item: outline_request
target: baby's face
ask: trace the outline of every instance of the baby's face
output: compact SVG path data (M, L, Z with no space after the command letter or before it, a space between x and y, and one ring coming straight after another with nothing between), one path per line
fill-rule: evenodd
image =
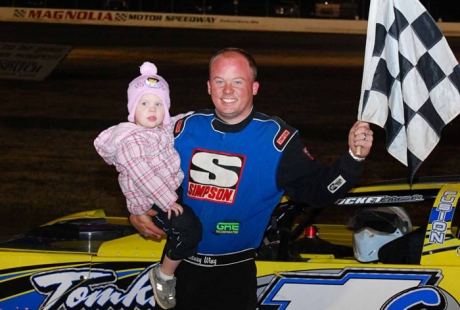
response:
M148 128L155 128L162 124L165 116L165 108L164 104L161 99L157 96L153 94L144 94L139 100L137 104L134 117L135 123L141 126Z

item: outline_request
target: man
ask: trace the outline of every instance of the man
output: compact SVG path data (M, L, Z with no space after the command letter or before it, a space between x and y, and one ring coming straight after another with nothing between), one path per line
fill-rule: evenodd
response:
M216 109L198 111L175 125L175 145L181 157L181 166L185 174L182 186L184 193L183 201L193 209L203 224L203 237L196 255L184 260L177 270L177 309L218 309L255 310L257 302L256 292L257 284L254 258L255 250L259 245L272 212L284 193L296 201L302 201L314 207L328 206L342 196L356 184L363 169L363 160L368 155L372 145L373 135L368 123L356 122L351 129L348 137L349 151L330 168L315 161L302 143L297 131L279 119L256 112L253 108L253 96L258 93L259 84L256 80L257 72L255 62L251 55L241 49L229 48L218 52L210 60L208 90ZM143 235L157 237L164 234L151 223L152 210L143 215L131 216L132 223ZM361 155L356 155L359 146Z

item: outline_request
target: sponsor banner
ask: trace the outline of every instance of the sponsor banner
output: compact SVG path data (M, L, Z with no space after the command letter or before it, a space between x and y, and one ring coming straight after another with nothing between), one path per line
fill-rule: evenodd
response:
M0 13L0 21L17 22L37 22L79 24L108 25L156 27L188 28L234 30L261 31L300 32L327 32L365 34L367 22L351 20L326 20L291 18L257 17L213 15L173 14L149 12L103 11L76 10L70 9L24 8L1 8Z
M188 28L232 30L261 31L292 32L336 33L347 34L367 34L367 21L359 20L322 19L290 18L258 17L211 15L175 14L148 12L100 11L61 9L2 7L0 11L0 21L17 22L36 22L78 24L111 25L153 27ZM457 23L438 23L445 36L460 36L460 28Z
M44 80L66 56L72 48L71 46L67 46L46 44L30 44L20 43L0 42L0 78L5 79L36 80Z

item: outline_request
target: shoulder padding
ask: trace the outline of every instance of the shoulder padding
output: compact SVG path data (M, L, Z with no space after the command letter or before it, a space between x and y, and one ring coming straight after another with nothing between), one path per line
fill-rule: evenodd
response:
M280 118L276 116L268 116L264 114L257 112L254 119L258 119L264 121L272 121L278 125L279 129L277 133L274 138L274 144L275 148L281 151L283 150L292 138L297 132L297 130L286 123Z
M185 126L187 120L195 115L199 114L202 115L213 115L214 113L214 111L210 109L201 109L194 112L194 113L187 116L181 119L180 119L175 123L173 133L175 138L182 132Z

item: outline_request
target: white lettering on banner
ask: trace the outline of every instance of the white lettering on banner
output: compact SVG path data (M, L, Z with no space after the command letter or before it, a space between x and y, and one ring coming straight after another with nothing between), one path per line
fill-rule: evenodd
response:
M82 11L70 10L64 10L66 11L60 10L29 10L28 18L35 19L44 19L67 20L76 20L99 21L113 21L113 16L111 12Z
M68 46L56 46L58 45L44 46L40 45L37 47L36 45L32 45L29 50L36 48L36 52L47 53L63 53L63 52L67 53L68 51Z
M35 73L39 72L42 68L42 66L37 64L36 62L20 61L0 60L0 71L12 72L31 73Z
M253 24L259 24L259 21L255 20L250 20L232 19L220 19L220 22L223 23L236 23Z
M28 54L18 53L14 56L19 59L35 60L39 59L44 60L51 60L60 59L61 57L60 55L56 55L38 54Z
M0 42L0 78L14 79L43 80L59 63L67 55L72 48L69 46L42 44L14 43L7 42Z
M166 16L166 21L175 22L182 22L201 23L215 23L216 19L215 17L206 17L186 16Z

